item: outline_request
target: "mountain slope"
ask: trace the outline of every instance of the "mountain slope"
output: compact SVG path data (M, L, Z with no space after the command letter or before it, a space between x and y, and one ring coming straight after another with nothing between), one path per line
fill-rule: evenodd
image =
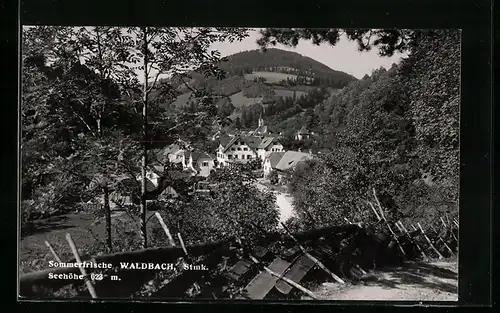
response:
M221 67L229 72L233 74L250 73L256 71L267 71L285 73L306 75L310 77L328 77L345 85L350 82L357 79L353 76L343 72L334 70L324 64L313 59L294 52L277 49L269 49L264 53L257 50L245 51L228 56L228 62L223 63Z

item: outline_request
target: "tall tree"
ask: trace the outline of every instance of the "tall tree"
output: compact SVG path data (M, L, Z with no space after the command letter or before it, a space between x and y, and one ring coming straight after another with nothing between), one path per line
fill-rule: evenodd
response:
M82 65L98 75L100 79L96 85L87 85L88 81L83 81L79 89L83 95L92 95L92 89L108 88L104 82L109 81L118 86L119 93L127 95L124 101L138 113L138 109L142 106L141 138L134 139L142 141L142 171L143 186L148 165L147 154L151 133L159 133L158 128L163 128L165 134L174 135L178 131L207 122L206 117L215 115L215 107L211 96L188 85L186 81L191 70L197 70L208 76L224 77L223 71L214 66L223 60L216 51L210 51L210 44L217 41L233 41L246 37L246 30L225 28L141 28L85 27L81 28L61 27L36 27L30 31L35 47L41 35L43 39L57 39L55 40L44 40L44 44L38 46L52 63L62 59L71 60L70 65ZM177 112L171 116L163 117L162 122L149 123L148 106L165 98L175 96L173 81L180 81L193 92L194 98L198 99L201 110L194 113ZM92 101L88 101L96 121L97 135L103 134L104 109L109 106L105 99L98 95ZM141 234L143 246L147 246L145 215L146 190L142 187L141 202ZM159 84L158 79L160 75L171 76L169 81ZM81 121L92 133L92 126L82 117ZM79 100L73 94L63 98ZM142 83L139 78L142 74Z

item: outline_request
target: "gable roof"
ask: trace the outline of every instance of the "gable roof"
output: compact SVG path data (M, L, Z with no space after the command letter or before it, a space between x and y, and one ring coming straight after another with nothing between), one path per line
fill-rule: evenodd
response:
M206 158L213 159L208 153L202 152L193 151L189 151L187 156L186 156L187 158L192 157L193 161L195 162L200 159L202 158Z
M222 135L217 138L217 139L220 145L223 145L221 146L226 147L231 141L234 137L231 137L226 135Z
M271 168L275 168L286 152L271 152L267 157L268 161L269 160L271 167Z
M298 132L298 134L312 134L308 128L307 128L305 124Z
M295 151L287 151L282 157L276 166L276 169L283 171L287 170L296 166L300 161L304 161L310 159L312 159L312 155L306 153Z
M233 137L230 142L226 145L223 151L224 154L235 142L240 141L244 142L249 148L255 152L257 151L255 151L261 142L262 140L261 138L253 136L242 136L240 135Z
M258 128L254 130L253 133L255 135L261 134L265 134L270 133L270 131L266 125L261 125L263 126L256 127Z
M257 148L262 149L264 149L273 143L273 141L277 138L273 137L265 137L261 142Z

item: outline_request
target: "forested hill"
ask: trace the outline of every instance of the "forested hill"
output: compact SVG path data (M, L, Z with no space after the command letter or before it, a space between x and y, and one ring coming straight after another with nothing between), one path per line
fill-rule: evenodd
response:
M324 64L313 59L294 52L277 49L268 49L265 53L258 50L244 51L228 56L228 62L223 63L221 67L233 75L241 75L255 71L267 71L291 74L308 77L325 78L327 77L335 81L340 85L345 85L357 79L353 76L343 72L334 70Z

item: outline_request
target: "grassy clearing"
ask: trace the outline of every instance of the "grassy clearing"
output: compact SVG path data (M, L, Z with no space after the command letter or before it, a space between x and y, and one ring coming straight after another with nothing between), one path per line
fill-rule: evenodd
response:
M20 274L34 271L46 269L50 260L54 261L54 258L45 244L47 240L59 255L63 262L74 258L65 237L68 232L70 234L78 249L81 256L92 255L103 253L105 249L104 243L106 236L106 231L104 219L100 219L98 223L94 223L96 219L93 215L87 213L81 212L58 216L36 221L36 230L32 233L21 238L20 244L18 248L20 255ZM113 252L126 251L139 240L138 231L139 231L138 218L123 212L112 217L113 241ZM159 223L156 219L152 218L148 225L149 238L154 231L160 227ZM155 213L153 212L147 212L148 217ZM125 242L124 239L131 239Z
M296 79L297 77L296 75L290 74L272 72L260 71L256 71L254 72L249 74L245 74L245 79L250 80L252 80L258 77L260 77L265 78L267 82L271 83L275 83L288 79L286 78L292 79Z
M288 97L293 97L293 95L294 91L290 89L278 89L278 88L274 90L276 95L283 98ZM296 90L298 91L295 91L296 97L299 97L307 93L308 92Z
M249 98L243 95L243 91L241 91L237 93L230 96L231 101L233 104L235 108L239 108L252 105L262 100L263 98L264 97Z

